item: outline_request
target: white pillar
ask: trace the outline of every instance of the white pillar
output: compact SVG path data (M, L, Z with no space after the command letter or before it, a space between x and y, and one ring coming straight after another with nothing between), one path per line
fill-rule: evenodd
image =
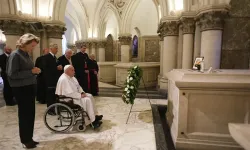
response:
M195 33L195 37L194 40L195 38L194 44L194 48L193 61L193 63L196 57L200 57L201 55L200 56L201 46L201 35L200 22L198 21L196 22Z
M182 68L182 64L183 50L183 27L181 24L179 27L179 31L178 44L177 59L177 67L178 69Z
M176 62L177 55L178 39L178 35L173 35L175 36L168 36L164 37L164 46L163 59L164 57L163 62L164 66L163 67L163 74L164 78L166 78L166 74L173 69L176 69L177 65L177 60Z
M226 13L221 11L210 11L212 12L207 12L200 15L201 25L201 56L204 56L205 69L207 69L211 67L214 69L219 69L220 67L221 51L222 39L223 19L225 17Z
M91 45L91 54L94 54L96 57L96 43L92 42Z
M190 69L192 68L193 60L193 55L194 39L194 27L195 29L194 23L194 19L192 18L182 18L183 28L183 51L182 64L182 68L185 69Z
M105 48L106 42L104 41L98 41L97 45L98 45L99 60L99 62L105 62Z
M161 35L160 37L159 45L160 47L160 72L158 76L158 89L160 86L160 81L162 77L163 73L163 53L164 47L163 48L164 45L163 39L164 41L164 39Z
M130 62L130 53L131 41L132 37L131 39L131 34L120 34L119 36L119 40L121 44L121 62Z
M162 76L163 70L163 57L164 43L164 39L162 36L159 42L160 48L160 76Z
M162 62L163 66L162 71L162 77L160 80L160 93L165 94L167 93L168 85L168 80L166 76L167 73L173 69L175 69L177 66L177 58L178 40L178 31L179 33L178 21L170 21L168 22L164 22L159 25L158 33L160 33L160 35L164 37L163 45L163 49L162 58L163 58Z
M220 67L221 50L222 34L222 30L207 30L209 31L204 31L202 32L201 45L201 56L204 56L205 69L207 69L210 67L214 68L215 69L219 69Z

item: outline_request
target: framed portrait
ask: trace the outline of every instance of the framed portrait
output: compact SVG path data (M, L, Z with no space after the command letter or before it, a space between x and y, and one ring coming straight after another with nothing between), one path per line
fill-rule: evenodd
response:
M197 69L196 65L200 64L201 61L204 60L204 57L196 57L194 62L193 67L194 70L198 70L198 67Z

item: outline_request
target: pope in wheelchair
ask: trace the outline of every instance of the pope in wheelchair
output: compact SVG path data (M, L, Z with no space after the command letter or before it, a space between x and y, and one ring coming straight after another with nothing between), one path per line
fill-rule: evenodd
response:
M88 93L85 93L75 77L74 78L75 72L74 67L70 65L66 65L64 68L64 73L60 77L57 83L56 90L55 94L57 95L57 102L54 104L48 107L44 116L44 121L46 126L51 130L57 132L63 132L67 131L76 126L78 131L84 131L89 124L93 129L99 128L102 123L102 115L97 115L97 111L95 108L95 101L92 95ZM51 111L55 113L51 114ZM59 123L55 123L56 120Z

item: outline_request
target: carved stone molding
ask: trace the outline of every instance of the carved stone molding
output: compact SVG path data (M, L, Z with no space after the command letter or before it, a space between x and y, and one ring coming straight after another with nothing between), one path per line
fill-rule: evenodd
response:
M179 30L179 21L165 21L167 22L163 22L159 24L157 32L160 37L163 36L163 37L168 36L178 36Z
M97 44L98 48L105 48L106 46L106 41L102 40L100 41L98 41Z
M67 47L70 49L74 49L76 46L76 45L71 43L67 43Z
M87 42L80 40L81 41L77 41L76 40L75 45L79 50L81 47L82 46L86 46L87 48Z
M224 19L227 15L228 17L228 12L226 11L212 11L204 13L199 16L199 21L201 25L201 31L212 30L223 30L224 23Z
M3 33L6 35L22 35L24 34L25 24L24 22L17 20L0 20L0 29L5 32Z
M194 18L182 18L181 21L183 28L182 27L183 34L194 34L195 30L195 22Z
M130 45L132 40L132 37L130 36L119 36L119 38L118 38L120 43L122 44L120 45Z
M54 25L45 25L45 27L47 34L48 38L51 38L62 39L62 36L66 30L66 28L62 26Z

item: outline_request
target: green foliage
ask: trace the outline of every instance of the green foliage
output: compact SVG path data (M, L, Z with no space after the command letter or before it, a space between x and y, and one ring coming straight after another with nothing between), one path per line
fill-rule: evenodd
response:
M128 71L128 75L126 81L125 80L125 85L124 90L122 96L123 101L127 104L134 104L134 100L136 96L137 90L140 84L140 81L142 77L142 69L138 66L133 66L135 67L131 67Z

